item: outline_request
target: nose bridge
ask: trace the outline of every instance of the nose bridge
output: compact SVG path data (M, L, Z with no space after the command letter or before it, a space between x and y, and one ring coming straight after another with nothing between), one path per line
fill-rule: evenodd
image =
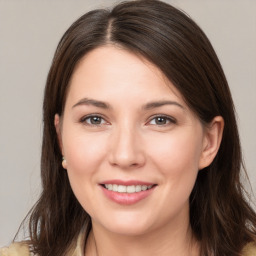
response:
M123 122L115 127L112 136L111 142L111 147L110 158L111 164L116 165L122 168L138 167L144 164L145 159L144 155L143 148L140 142L140 133L138 127L127 120L123 120Z

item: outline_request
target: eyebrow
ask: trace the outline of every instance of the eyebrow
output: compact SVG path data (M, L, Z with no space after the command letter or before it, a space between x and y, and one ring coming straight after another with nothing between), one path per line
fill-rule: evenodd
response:
M164 106L165 105L172 105L177 106L183 109L185 109L184 106L183 106L177 102L175 101L164 100L160 101L150 102L145 105L142 107L144 110L148 110Z
M109 104L105 102L92 99L86 98L82 98L84 99L79 100L72 108L83 105L91 105L100 108L107 109L111 109L111 108ZM142 106L143 111L144 110L148 110L164 106L165 105L172 105L177 106L183 109L185 108L182 105L175 101L161 100L163 101L158 101L150 102Z
M91 105L96 107L105 109L109 109L111 108L110 105L104 102L92 99L86 98L84 98L80 100L71 108L74 108L78 106L85 105Z

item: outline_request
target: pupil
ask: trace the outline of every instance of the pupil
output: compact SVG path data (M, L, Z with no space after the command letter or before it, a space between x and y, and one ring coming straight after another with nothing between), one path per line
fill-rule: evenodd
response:
M162 124L166 124L166 119L163 117L157 117L156 123L161 125Z
M91 120L92 124L100 124L101 122L101 118L99 117L92 117Z

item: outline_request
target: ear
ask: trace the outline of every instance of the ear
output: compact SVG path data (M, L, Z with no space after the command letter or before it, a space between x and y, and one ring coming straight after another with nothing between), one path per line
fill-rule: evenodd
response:
M224 126L224 119L220 116L216 116L211 122L209 125L207 125L204 132L205 132L203 140L203 147L199 163L199 169L202 169L210 165L216 156L220 146L222 138Z
M60 147L60 151L62 152L63 155L62 137L61 139L61 125L60 116L57 114L55 114L54 121L54 123L57 135L59 147Z

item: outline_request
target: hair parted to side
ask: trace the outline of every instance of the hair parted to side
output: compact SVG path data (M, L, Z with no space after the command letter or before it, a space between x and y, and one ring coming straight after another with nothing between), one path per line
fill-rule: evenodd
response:
M207 125L217 115L224 117L225 125L222 142L218 153L212 164L208 167L199 171L195 186L190 197L190 220L192 229L195 236L201 243L201 255L208 256L238 256L243 246L248 242L256 240L256 215L247 200L246 194L240 181L242 166L242 159L239 138L232 99L226 79L218 59L209 41L204 33L187 15L173 7L160 1L152 0L140 0L120 3L111 10L101 9L88 12L71 25L62 38L57 48L48 76L45 91L43 110L43 117L44 125L41 163L42 193L40 198L32 210L30 218L30 233L32 250L40 255L54 256L63 255L84 225L88 234L91 228L90 217L79 204L72 191L69 182L68 177L61 164L62 155L58 143L54 122L54 116L57 112L61 116L65 105L65 101L70 79L77 64L82 57L93 49L108 44L118 45L138 55L142 56L157 66L174 85L183 96L185 101L203 123Z

